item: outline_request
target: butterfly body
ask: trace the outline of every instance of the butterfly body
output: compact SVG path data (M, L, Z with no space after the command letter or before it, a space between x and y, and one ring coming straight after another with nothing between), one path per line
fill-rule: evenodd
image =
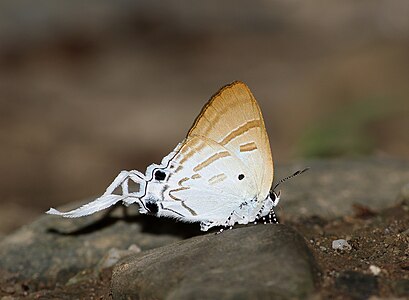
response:
M127 205L138 202L141 213L149 213L161 217L171 217L186 222L200 222L203 231L215 226L232 226L237 223L245 224L270 214L280 199L275 193L270 193L273 180L273 163L269 141L260 109L254 97L246 85L241 82L235 82L221 89L204 107L186 137L171 153L164 157L160 164L153 164L148 167L144 175L137 170L121 172L100 198L73 211L64 213L51 209L48 213L71 217L87 215L110 206L119 201ZM128 187L129 179L139 184L139 192L129 192ZM122 187L122 193L118 195L114 194L114 189Z

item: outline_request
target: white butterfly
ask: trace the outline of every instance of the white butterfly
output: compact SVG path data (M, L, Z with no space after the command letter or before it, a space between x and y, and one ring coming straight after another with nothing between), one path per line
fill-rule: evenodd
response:
M277 222L273 210L281 196L272 189L273 175L273 163L268 136L259 106L246 84L237 81L224 87L217 92L204 107L185 138L170 154L163 158L161 164L152 164L147 169L145 175L138 171L122 171L111 184L100 198L77 209L63 213L52 208L46 213L71 218L89 215L111 206L120 201L127 205L138 202L140 213L175 218L185 222L200 222L203 232L214 226L232 226L236 223L245 224L269 215L271 221ZM129 180L139 184L139 192L129 192ZM122 191L120 195L114 194L114 190L121 187Z

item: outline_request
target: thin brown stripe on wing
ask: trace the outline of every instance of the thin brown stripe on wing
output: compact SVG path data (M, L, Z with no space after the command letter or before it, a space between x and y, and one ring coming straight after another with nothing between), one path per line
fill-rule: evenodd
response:
M224 173L220 173L222 174L219 174L215 176L214 176L208 180L209 184L213 185L226 179L227 177Z
M245 144L240 145L240 152L245 152L252 151L257 149L257 145L254 142L250 142Z
M257 120L253 120L249 121L237 128L232 131L220 141L220 144L224 146L237 137L243 134L253 128L261 127L261 122L258 118Z
M197 172L214 162L221 158L229 156L231 156L229 152L227 151L221 151L223 152L219 152L211 156L195 167L194 166L193 171Z

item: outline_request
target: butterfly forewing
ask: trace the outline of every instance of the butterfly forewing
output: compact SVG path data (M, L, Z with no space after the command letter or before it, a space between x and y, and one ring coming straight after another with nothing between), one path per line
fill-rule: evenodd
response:
M236 155L247 168L246 176L253 176L258 190L258 198L263 201L268 193L273 180L273 163L269 141L261 111L256 100L247 86L241 82L235 82L226 86L213 96L205 106L188 133L188 138L196 135L205 137L215 141Z

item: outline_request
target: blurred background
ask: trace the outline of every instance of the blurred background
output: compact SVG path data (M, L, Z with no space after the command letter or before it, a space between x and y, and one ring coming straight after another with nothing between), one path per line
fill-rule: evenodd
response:
M51 0L25 1L7 0L0 3L0 237L37 217L50 207L100 195L122 169L137 169L143 171L152 161L157 163L181 141L204 104L220 87L235 80L242 80L250 86L262 108L275 160L279 164L303 159L368 155L387 156L408 159L409 153L409 2L404 0L319 1L311 2L288 0L260 1L187 1L117 0L61 1Z

